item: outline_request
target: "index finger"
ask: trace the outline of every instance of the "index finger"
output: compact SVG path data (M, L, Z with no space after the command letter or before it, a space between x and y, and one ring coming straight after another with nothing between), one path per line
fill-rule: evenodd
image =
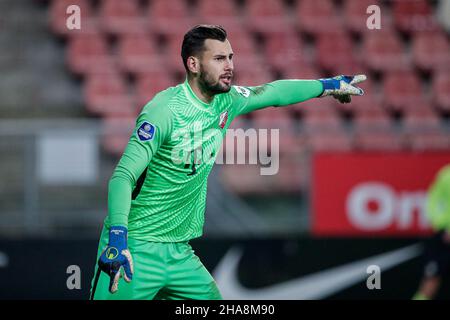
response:
M357 84L361 82L366 80L367 78L367 76L363 74L358 74L360 75L355 75L353 79L350 83L350 84L354 85L352 84Z

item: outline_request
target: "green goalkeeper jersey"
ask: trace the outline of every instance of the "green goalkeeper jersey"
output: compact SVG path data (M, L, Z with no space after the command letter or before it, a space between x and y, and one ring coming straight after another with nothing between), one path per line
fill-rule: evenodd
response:
M450 232L450 164L448 164L439 171L435 180L431 186L428 193L427 206L427 215L430 221L432 226L436 231L445 230Z
M208 176L211 171L227 129L235 117L262 108L272 106L282 106L300 102L320 95L324 91L321 82L314 80L280 80L254 87L233 86L229 92L216 95L210 104L202 102L194 93L187 80L183 83L169 88L157 94L143 109L137 119L135 129L109 183L108 200L108 215L105 221L105 226L118 225L127 227L129 237L143 240L159 242L177 242L186 241L201 236L203 228Z

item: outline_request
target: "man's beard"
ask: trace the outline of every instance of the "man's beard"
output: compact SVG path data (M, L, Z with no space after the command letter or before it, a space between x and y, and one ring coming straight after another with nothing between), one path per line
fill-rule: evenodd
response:
M229 92L231 88L231 84L229 85L221 84L220 79L217 82L213 80L209 73L205 72L201 66L200 71L199 83L202 91L206 92L212 95L224 93Z

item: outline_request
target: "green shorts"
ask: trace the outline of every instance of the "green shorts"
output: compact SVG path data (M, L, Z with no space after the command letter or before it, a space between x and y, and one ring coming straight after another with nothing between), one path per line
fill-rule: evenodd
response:
M191 299L202 300L217 300L222 298L214 279L195 254L188 242L166 243L150 242L128 238L128 247L133 258L134 272L132 281L128 284L122 277L119 281L118 291L112 295L108 290L110 279L106 273L101 272L94 295L93 300L142 300L146 299L177 300ZM108 230L103 228L98 248L97 261L108 242ZM91 283L91 292L94 285L95 275ZM94 275L96 274L98 266L96 262Z

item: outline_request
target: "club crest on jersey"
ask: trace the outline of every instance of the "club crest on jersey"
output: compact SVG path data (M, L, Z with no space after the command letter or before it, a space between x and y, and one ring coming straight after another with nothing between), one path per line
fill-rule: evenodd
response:
M224 111L226 112L221 113L220 117L219 126L222 130L226 126L228 119L228 111Z
M248 98L250 95L250 90L244 87L240 86L235 86L236 91L240 94L246 98Z
M137 131L137 135L140 141L148 141L153 139L154 138L155 130L155 126L150 123L146 121L141 124Z

